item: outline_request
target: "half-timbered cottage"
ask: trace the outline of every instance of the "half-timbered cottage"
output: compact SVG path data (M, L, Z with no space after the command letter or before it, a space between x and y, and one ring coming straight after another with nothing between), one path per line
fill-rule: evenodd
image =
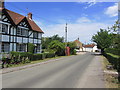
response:
M28 50L28 43L33 43L35 47L34 51L36 52L34 53L41 53L41 40L43 32L33 20L32 17L32 13L29 13L27 17L14 12L9 10L4 7L4 2L2 2L2 4L0 6L0 53L9 53L11 51L23 52L27 52Z

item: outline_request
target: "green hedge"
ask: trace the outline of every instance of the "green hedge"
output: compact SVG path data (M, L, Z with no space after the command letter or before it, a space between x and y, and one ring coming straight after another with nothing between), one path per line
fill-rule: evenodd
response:
M42 60L42 59L55 57L55 53L51 52L47 53L33 54L29 52L10 52L10 57L9 58L3 57L2 62L2 67L3 69L6 64L8 68L8 65L17 64L24 63L28 63L35 60Z
M53 52L49 52L51 53L46 53L46 58L50 58L55 57L55 53Z
M120 55L120 49L118 48L106 48L105 51L105 53L111 53L115 55Z
M120 61L120 56L109 53L106 53L105 55L109 62L113 65L114 69L117 69L117 71L120 67L120 63L119 65Z
M35 60L42 60L42 55L44 54L33 54L33 59L32 57L33 62Z

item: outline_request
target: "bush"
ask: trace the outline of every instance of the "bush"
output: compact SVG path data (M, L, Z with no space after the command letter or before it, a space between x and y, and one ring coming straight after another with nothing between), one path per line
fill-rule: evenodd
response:
M119 64L120 60L119 62L120 58L119 60L120 57L117 55L112 54L110 53L106 53L105 55L109 62L113 65L114 69L118 69L117 70L120 68Z
M43 54L35 54L34 53L32 61L33 60L42 60Z
M11 63L14 64L22 63L26 63L26 59L28 63L29 62L31 62L29 61L33 59L33 54L29 52L12 52L10 53L11 57Z
M6 67L4 66L8 67L12 65L13 64L17 64L24 63L22 64L29 63L30 63L30 61L38 60L42 60L42 59L55 57L55 53L54 52L44 53L37 54L33 54L29 52L16 52L12 51L11 53L10 51L10 56L12 57L8 58L4 57L2 59L2 68Z
M55 53L53 52L48 52L50 53L46 53L46 58L50 58L55 57Z
M55 53L51 52L47 53L35 54L33 56L33 60L41 60L46 58L50 58L55 57Z
M106 48L105 51L105 53L111 53L115 55L120 55L120 49L118 48Z
M76 50L73 50L72 55L76 55Z
M12 55L10 56L15 56L16 58L21 57L21 58L24 57L28 57L31 61L32 59L33 54L29 52L16 52L12 51L10 54Z
M74 50L76 47L76 46L75 42L69 42L68 41L67 46L70 47L70 53L71 55L75 55L76 53L76 51Z
M34 44L30 43L28 43L28 52L33 53L34 53L34 48L35 48Z
M49 49L54 50L56 55L61 56L65 55L65 47L64 43L62 43L56 40L55 40L51 42L48 47Z

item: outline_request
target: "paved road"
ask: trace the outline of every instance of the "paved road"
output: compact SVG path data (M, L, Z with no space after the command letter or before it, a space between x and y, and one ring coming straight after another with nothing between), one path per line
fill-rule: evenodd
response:
M2 84L3 88L105 88L104 84L102 67L101 64L101 56L97 56L90 53L85 53L87 54L81 55L71 56L62 58L61 60L52 62L34 67L29 68L21 70L8 73L2 75Z

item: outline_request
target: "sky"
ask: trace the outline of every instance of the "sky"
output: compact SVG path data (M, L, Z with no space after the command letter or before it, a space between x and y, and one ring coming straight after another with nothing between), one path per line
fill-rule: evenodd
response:
M31 12L33 15L33 19L39 26L44 32L43 38L44 37L52 36L56 34L57 34L62 37L63 36L64 38L65 34L65 25L67 22L68 26L68 41L73 41L77 39L79 36L79 40L83 43L90 43L92 42L91 39L93 35L97 33L100 29L101 28L106 29L114 24L115 22L118 18L118 3L114 2L6 2L5 5L6 8L13 11L23 15L27 17L27 13Z

